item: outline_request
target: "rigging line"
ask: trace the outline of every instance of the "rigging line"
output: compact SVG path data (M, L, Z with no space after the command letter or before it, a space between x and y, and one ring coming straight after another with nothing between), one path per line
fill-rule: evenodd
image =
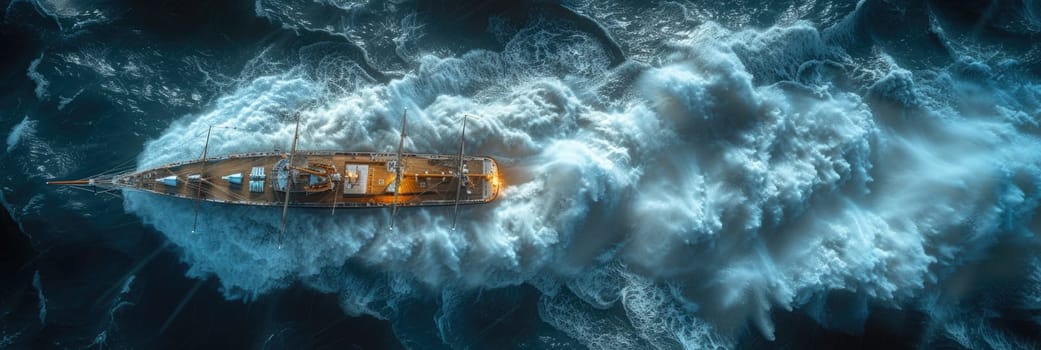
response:
M208 195L209 194L219 193L213 191L215 190L222 191L220 193L225 194L236 199L240 201L249 201L248 198L221 187L210 181L205 180L206 183L213 185L211 190L207 190Z
M123 166L130 165L131 162L137 158L135 157L131 157L124 160L124 161L113 166L111 167L114 168L121 167Z
M203 194L210 197L218 197L222 195L226 193L215 191L217 190L209 189L205 189L200 192ZM231 196L234 194L228 193L227 194L227 195ZM200 199L201 201L201 197L199 197Z
M131 163L136 158L130 158L128 159L111 166L107 168L110 170L113 169L120 169L131 168L135 166L135 165Z
M459 203L462 190L464 186L464 183L467 179L463 173L465 140L465 136L466 124L468 116L467 114L463 114L463 118L462 129L460 139L460 144L458 174L458 178L459 184L456 189L456 195L454 208L452 230L456 230L457 224Z
M165 240L161 245L148 255L142 259L117 282L108 289L99 297L96 300L92 307L97 307L101 302L104 299L113 293L118 287L123 285L130 276L135 274L150 263L152 261L165 249L170 245L170 240Z
M94 194L97 195L103 194L107 195L121 199L123 199L123 196L111 193L111 192L106 191L104 192L99 192Z
M171 314L163 324L160 328L158 333L161 334L168 328L187 304L200 288L206 280L202 279L197 282L188 292Z
M108 168L101 172L90 177L94 178L120 174L131 173L136 167L136 165L130 164L120 164L115 166Z
M281 230L279 236L278 249L282 248L283 237L285 233L289 201L291 191L292 179L293 181L291 168L293 165L293 160L298 141L300 121L300 113L296 112L296 125L293 142L292 141L291 149L286 169L288 177L286 182L285 193L282 217Z
M96 174L92 176L93 178L104 177L112 175L116 175L125 173L130 172L130 170L134 168L134 166L126 166L128 167L116 168L111 168L101 173Z
M219 192L213 192L216 190L223 191L219 193L225 194L241 201L247 201L249 200L245 197L223 188L214 183L213 182L203 178L200 178L200 181L212 185L211 189L204 190L204 193L209 194L214 194Z
M395 188L392 208L390 229L393 230L395 225L396 214L398 209L398 201L401 188L402 173L404 169L402 162L402 151L404 139L406 135L406 129L407 108L405 108L403 112L402 121L402 125L396 162L395 163L395 168L396 178L394 184Z
M106 230L111 230L125 227L137 224L140 224L140 220L131 220L126 222L125 222L105 227Z
M213 125L211 124L207 130L206 139L203 152L201 159L201 168L199 176L199 181L197 185L197 192L194 209L194 219L192 233L196 233L198 221L198 213L202 192L203 179L205 175L207 160L206 160L208 149L208 145Z
M336 196L336 184L337 183L333 182L332 187L332 214L330 215L335 216L336 214L336 199L340 196Z
M125 171L123 172L117 172L101 174L92 175L86 178L87 179L102 180L111 180L113 177L128 173L130 172Z
M477 339L481 339L485 333L494 327L501 323L518 310L521 306L521 304L515 304L514 307L507 311L485 326L477 333Z
M30 266L34 264L41 259L45 257L45 255L51 251L55 247L52 245L44 248L38 251L31 259L27 261L18 268L17 272L20 273Z
M112 188L104 190L105 191L95 192L100 194L103 193L110 193L122 189L118 187L114 188Z
M86 188L87 185L69 185L71 186L66 186L63 188L68 188L76 190L78 190L90 193L95 193L91 190Z
M118 164L112 166L95 176L99 176L105 174L110 173L117 169L127 169L132 168L135 166L131 164L128 164L136 158L130 158Z

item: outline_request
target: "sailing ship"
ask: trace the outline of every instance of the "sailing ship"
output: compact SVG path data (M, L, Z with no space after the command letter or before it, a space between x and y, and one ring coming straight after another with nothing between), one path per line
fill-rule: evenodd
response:
M336 151L297 151L300 121L298 112L292 145L289 153L277 151L245 153L209 157L207 153L212 126L208 129L202 158L168 164L145 170L99 175L77 180L49 181L49 185L84 186L107 193L117 190L131 190L196 201L196 225L198 220L198 206L200 201L237 205L264 206L281 206L283 210L282 232L285 232L285 220L288 207L344 209L389 207L392 212L391 228L399 207L435 206L454 205L457 218L459 205L488 203L496 199L502 187L499 166L495 159L485 156L464 155L466 122L470 115L463 115L459 154L427 154L403 152L407 111L403 113L400 139L396 153Z

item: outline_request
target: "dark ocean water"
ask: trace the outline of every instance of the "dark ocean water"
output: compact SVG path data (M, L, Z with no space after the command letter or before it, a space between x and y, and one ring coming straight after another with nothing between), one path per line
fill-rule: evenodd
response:
M473 348L661 348L1040 348L1041 339L1041 2L1035 1L642 1L176 1L4 1L0 31L0 132L6 139L0 158L0 228L0 348ZM388 211L292 211L285 248L277 248L280 210L202 204L198 234L191 233L193 202L134 193L112 196L44 186L46 180L84 177L114 169L141 169L200 156L208 126L221 126L209 144L210 155L287 148L293 133L292 111L303 110L301 148L391 152L397 145L399 116L407 107L411 121L405 147L410 152L453 153L462 112L481 116L468 127L467 149L499 159L508 185L499 201L462 210L462 228L452 232L450 209L413 209L399 213L400 230L387 231Z

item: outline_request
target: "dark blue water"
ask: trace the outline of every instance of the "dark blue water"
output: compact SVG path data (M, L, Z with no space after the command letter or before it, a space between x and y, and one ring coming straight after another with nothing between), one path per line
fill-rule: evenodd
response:
M3 208L0 253L0 348L801 348L1037 348L1041 342L1041 95L1041 3L1034 1L920 1L712 2L690 1L165 1L1 1L0 131L5 137L0 180ZM129 171L201 156L206 128L216 126L209 154L287 149L293 134L292 112L302 111L301 148L391 152L398 143L400 114L407 108L410 118L407 152L453 153L458 145L460 114L479 115L468 127L467 150L499 159L508 185L496 203L462 209L460 230L451 230L451 209L409 209L398 214L399 230L390 231L388 211L292 210L284 247L278 248L280 210L202 204L198 233L191 233L194 203L138 193L98 194L44 186L47 180L84 177L118 168Z

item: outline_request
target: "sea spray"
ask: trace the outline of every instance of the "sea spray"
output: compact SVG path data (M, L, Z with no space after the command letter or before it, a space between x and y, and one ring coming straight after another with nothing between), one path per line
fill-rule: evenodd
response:
M139 168L192 157L202 147L196 135L210 125L244 125L210 141L213 154L285 148L292 125L286 115L319 96L319 102L304 109L302 148L389 151L397 139L391 127L405 107L415 112L406 146L409 151L447 153L456 145L458 118L464 111L482 116L468 134L468 148L501 158L508 186L493 204L464 208L461 229L451 232L448 209L406 209L398 216L400 229L388 231L386 211L362 210L337 215L303 210L292 211L285 248L278 250L274 237L280 216L272 209L207 205L198 236L182 229L192 214L190 202L128 192L126 206L181 247L191 277L217 276L229 298L250 299L298 281L322 291L337 293L346 312L398 319L404 302L440 294L443 308L463 307L452 297L463 291L531 284L540 289L539 316L549 324L591 347L732 345L731 338L750 321L766 338L775 337L771 311L811 306L832 291L848 291L896 308L947 288L944 277L1022 232L1039 199L1038 139L1023 119L1035 105L1011 96L1035 96L1034 85L1019 85L1017 95L998 90L986 98L968 99L972 86L1002 78L986 73L988 62L953 66L954 72L915 72L894 62L864 91L847 91L824 75L803 84L787 81L799 76L805 61L844 61L843 48L829 44L805 22L761 32L734 32L708 22L674 43L668 56L654 66L638 68L639 82L624 101L604 108L583 83L591 73L623 74L628 67L610 70L594 59L592 66L562 62L556 51L596 53L589 40L563 40L561 46L544 46L563 32L529 28L518 32L504 52L474 51L458 57L423 56L416 71L386 85L363 86L331 96L322 81L303 77L297 72L257 77L216 102L212 110L184 119L146 146ZM458 327L450 309L436 320L445 342L454 343ZM1015 100L1004 114L977 104L992 99ZM548 50L549 56L530 56L531 47ZM616 304L626 313L622 320L610 314ZM966 342L976 344L987 336L972 333ZM556 78L563 72L577 72L566 79Z

